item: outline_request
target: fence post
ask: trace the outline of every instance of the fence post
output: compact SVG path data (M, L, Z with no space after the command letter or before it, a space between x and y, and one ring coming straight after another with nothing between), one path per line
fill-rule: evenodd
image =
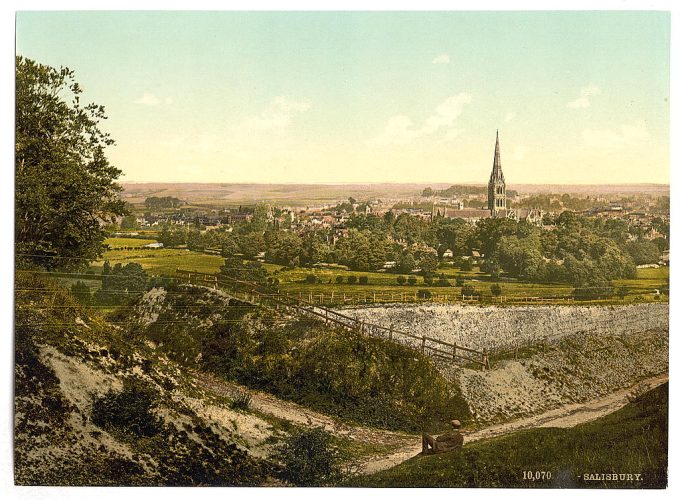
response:
M453 346L453 361L455 361L457 353L457 343L454 343Z
M484 348L482 352L482 357L483 369L490 370L489 361L488 353L486 348Z
M425 344L426 340L424 336L422 339L421 350L422 354L425 354Z
M392 341L393 339L393 327L394 326L390 325L389 332L389 340Z

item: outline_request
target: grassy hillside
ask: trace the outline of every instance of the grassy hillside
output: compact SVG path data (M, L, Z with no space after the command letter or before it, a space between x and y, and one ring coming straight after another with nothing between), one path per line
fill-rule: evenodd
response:
M266 483L273 470L272 464L251 454L234 428L205 418L190 404L193 398L201 397L174 363L126 335L125 330L109 324L76 303L67 291L59 290L56 282L17 276L15 344L15 482L20 485L254 485Z
M367 337L307 318L292 319L277 311L262 311L230 298L222 292L204 288L181 285L166 289L155 289L146 294L131 310L122 309L114 320L129 322L132 333L140 340L152 340L159 351L185 366L211 372L256 389L260 389L326 413L356 422L393 430L416 431L439 428L454 415L464 420L470 413L456 388L444 380L429 358L403 346L380 339Z
M560 487L569 488L663 488L667 485L668 383L638 397L622 409L598 420L569 429L541 428L519 432L506 436L473 443L465 446L462 451L432 456L417 456L398 466L371 476L352 480L348 485L390 487L511 487L534 488ZM640 474L631 480L626 476L624 481L591 475L622 474ZM529 479L529 471L539 472L539 480Z

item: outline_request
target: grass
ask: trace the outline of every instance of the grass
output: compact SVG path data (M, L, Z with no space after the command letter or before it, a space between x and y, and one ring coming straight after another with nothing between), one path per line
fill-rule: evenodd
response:
M152 239L131 238L121 237L113 237L104 239L104 244L109 246L110 248L131 247L142 247L148 244L154 243L158 240Z
M160 275L175 276L177 267L207 273L217 273L224 262L223 257L180 249L164 249L142 250L110 250L104 253L103 259L94 263L92 268L99 269L103 266L104 260L108 260L112 266L118 263L125 265L130 262L139 262L145 271L152 275Z
M663 488L667 485L668 383L637 398L618 411L589 423L579 425L571 429L541 428L523 431L466 445L462 451L431 456L417 456L393 468L369 476L351 479L347 486L400 487L510 487L533 488ZM606 479L586 481L585 474L640 474L640 480L615 481ZM539 471L550 472L550 480L545 477L538 480L525 479L525 471Z
M303 268L287 269L280 265L265 263L264 267L269 274L279 280L281 292L308 299L311 293L318 302L322 293L324 303L329 303L332 293L334 302L338 304L343 300L343 293L348 303L372 301L375 293L377 302L414 301L414 295L421 289L428 289L436 301L454 301L460 299L461 288L456 286L442 287L425 285L422 276L416 276L416 285L398 285L396 280L399 275L385 272L364 272L350 271L339 266L332 268ZM110 261L111 265L118 263L139 262L149 274L175 276L177 268L216 274L224 261L223 257L181 249L163 249L148 250L110 250L104 253L104 259ZM597 302L607 305L654 301L654 291L668 283L669 267L637 269L638 276L634 279L614 281L615 288L625 285L629 288L629 294L623 301L617 297ZM530 283L504 278L499 283L504 297L511 298L539 297L546 298L570 296L574 287L563 283ZM446 275L451 284L455 285L455 277L461 277L485 297L490 297L493 283L487 274L482 273L477 266L470 271L462 271L456 268L445 267L437 271ZM350 285L346 283L348 276L368 276L368 285ZM313 284L305 283L305 278L312 273L321 282ZM336 285L335 278L342 275L344 283ZM104 260L95 263L93 267L101 269ZM136 239L118 238L115 240L145 241ZM667 295L661 299L667 301Z

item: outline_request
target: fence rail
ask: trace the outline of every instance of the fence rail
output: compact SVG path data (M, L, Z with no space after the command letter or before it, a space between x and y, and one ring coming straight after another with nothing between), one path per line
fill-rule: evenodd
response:
M484 349L481 351L423 336L416 335L389 327L363 321L326 307L311 300L303 299L301 293L297 296L264 290L258 284L225 276L180 269L176 270L177 279L191 284L226 289L237 298L252 304L278 308L282 307L303 314L315 316L329 323L370 336L383 338L393 341L399 340L403 344L419 351L423 354L453 362L468 361L478 365L485 369L490 369L488 350ZM461 354L461 351L470 355Z

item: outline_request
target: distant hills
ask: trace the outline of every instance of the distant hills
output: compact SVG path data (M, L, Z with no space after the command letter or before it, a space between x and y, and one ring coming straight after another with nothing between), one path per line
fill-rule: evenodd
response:
M125 200L134 203L143 203L148 197L174 197L194 203L205 203L229 205L243 203L266 202L302 206L309 204L330 203L346 199L351 196L358 200L371 199L405 199L419 197L423 190L428 187L436 191L446 190L451 187L452 183L433 183L429 184L409 183L345 184L285 184L177 183L121 183L124 189L122 196ZM508 189L516 190L520 194L553 193L565 193L583 195L631 195L636 194L669 195L670 189L668 184L622 184L600 185L538 184L508 184ZM487 189L485 184L461 184L456 185Z

